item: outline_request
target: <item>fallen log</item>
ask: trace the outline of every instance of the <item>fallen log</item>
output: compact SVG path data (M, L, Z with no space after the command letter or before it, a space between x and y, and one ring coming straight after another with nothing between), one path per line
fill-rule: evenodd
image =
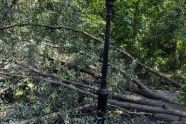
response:
M183 118L176 116L165 114L155 114L151 116L150 119L154 120L155 119L165 121L173 121L177 124L185 124L186 120L186 118Z
M175 122L179 122L179 124L183 124L183 122L186 122L186 118L184 118L172 115L167 114L153 113L142 112L129 110L118 107L119 106L111 105L110 104L107 106L116 108L118 109L122 111L122 112L121 116L125 116L125 119L127 115L128 116L131 118L132 117L134 121L135 119L136 118L144 118L144 117L149 121L154 121L156 122L160 120L162 121L166 121L167 124L167 122L171 123L170 122L172 123L173 121ZM147 122L145 120L143 121L142 121L142 123L139 124L144 124L143 122ZM147 124L149 124L148 122Z
M154 90L152 89L150 89L141 82L137 77L134 77L130 80L134 81L135 85L136 83L142 91L143 93L144 91L143 95L149 98L157 99L161 100L165 102L173 103L174 104L179 104L177 102L168 98L167 97L160 94ZM128 78L129 77L131 76L127 76L129 75L124 71L121 72Z
M124 94L124 95L113 93L115 94L110 94L110 97L113 99L115 99L119 101L123 101L133 103L144 105L154 106L159 107L168 106L170 105L162 101L149 99L142 96L136 95L130 95Z

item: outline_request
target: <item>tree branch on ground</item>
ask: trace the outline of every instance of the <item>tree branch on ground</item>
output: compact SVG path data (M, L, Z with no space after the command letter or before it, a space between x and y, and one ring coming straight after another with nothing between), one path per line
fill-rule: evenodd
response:
M59 26L48 25L42 24L25 23L24 23L16 23L18 24L7 25L9 26L0 27L0 30L4 30L16 27L23 27L28 26L41 27L53 29L63 29L68 30L82 34L94 40L99 42L103 42L103 41L96 37L92 35L87 32L80 30L70 27L61 25ZM132 60L136 60L136 63L144 68L149 71L162 78L166 80L171 84L172 84L178 88L182 88L181 87L180 83L177 82L167 77L163 74L147 66L139 61L134 57L127 52L113 45L111 45L111 48L117 51L125 56L129 57Z

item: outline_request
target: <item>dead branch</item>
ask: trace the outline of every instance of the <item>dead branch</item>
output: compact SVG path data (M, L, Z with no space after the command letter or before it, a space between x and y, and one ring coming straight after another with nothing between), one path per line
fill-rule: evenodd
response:
M171 103L178 104L177 102L171 100L165 96L162 95L155 91L156 90L150 89L141 82L138 78L135 78L133 79L136 84L141 88L143 89L143 91L153 98L156 99L162 100L162 101Z
M144 92L143 95L147 96L145 97L150 97L150 98L162 100L162 101L171 103L175 104L179 104L177 103L176 102L171 100L164 96L163 96L154 90L152 89L150 89L141 82L137 77L134 77L130 80L134 81L134 83L138 85L140 89ZM129 77L128 74L124 71L121 72L128 78Z

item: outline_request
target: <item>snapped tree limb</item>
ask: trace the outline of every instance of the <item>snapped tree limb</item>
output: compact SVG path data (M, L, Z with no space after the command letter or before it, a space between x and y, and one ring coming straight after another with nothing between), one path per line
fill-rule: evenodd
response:
M143 111L153 113L157 113L168 114L182 117L186 118L186 112L184 111L171 108L166 108L150 106L137 104L133 103L117 101L117 100L108 99L108 103L119 106L120 107L121 107L129 109L136 109L140 111ZM81 89L76 87L73 85L69 85L65 83L62 82L64 81L60 81L48 79L40 77L34 77L37 79L41 80L45 82L59 84L65 87L76 91L83 94L94 98L97 99L97 95ZM67 82L66 80L65 82Z
M16 27L21 27L30 26L41 27L53 29L62 29L69 30L74 32L79 33L88 37L96 41L104 43L103 42L103 41L96 37L92 35L87 32L80 30L67 26L62 25L58 26L49 25L43 24L25 23L16 23L18 24L7 25L9 26L0 27L0 30L4 30ZM171 84L172 84L177 87L180 88L181 88L181 85L177 82L167 77L163 74L147 66L139 61L134 57L127 52L122 50L122 49L119 48L114 46L115 45L111 45L111 48L119 52L120 53L121 53L125 56L126 56L133 60L136 60L136 63L149 71L166 80Z
M120 101L112 99L109 99L108 101L110 104L118 106L123 108L132 109L138 109L136 110L152 113L157 113L168 114L176 116L178 116L186 118L186 112L181 110L170 108L172 107L168 107L166 108L154 106L144 105L133 103ZM88 91L86 91L75 86L75 84L78 84L71 81L65 80L58 80L50 79L45 77L45 78L40 76L40 77L35 76L31 76L31 78L34 78L45 82L51 84L57 84L65 87L78 92L91 97L97 99L97 95ZM48 76L50 75L46 74L44 74ZM41 72L36 71L39 73Z

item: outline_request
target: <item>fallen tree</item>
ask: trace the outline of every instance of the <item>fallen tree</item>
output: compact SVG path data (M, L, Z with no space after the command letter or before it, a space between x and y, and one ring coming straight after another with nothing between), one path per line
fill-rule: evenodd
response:
M132 90L128 90L132 93L137 93L137 95L131 94L128 95L124 94L118 94L116 93L110 94L108 102L112 105L127 109L135 109L139 111L143 111L149 113L157 113L174 116L186 118L186 114L185 111L181 110L181 105L177 102L173 101L172 99L168 98L152 89L148 87L139 80L137 76L131 79L135 83L136 87L135 85ZM35 78L49 83L61 85L68 88L76 91L80 93L88 96L97 99L97 95L95 91L98 89L96 86L91 86L78 82L73 81L65 80L60 81L58 76L54 74L50 74L43 72L40 71L30 66L24 65L36 73L40 75L40 78L36 75L31 75L30 78ZM137 64L149 71L159 76L164 79L168 82L172 84L176 87L180 88L180 84L177 82L167 77L161 73L156 71L142 63L125 51L122 50L114 46L111 46L111 48L126 57L130 58L132 61L135 60ZM36 26L48 28L59 29L64 29L73 31L88 36L88 37L97 41L102 42L102 41L86 32L75 29L70 27L62 26L55 26L36 24L24 23L26 24L14 24L10 26L1 27L0 30L2 30L12 28L18 26L18 27L29 26ZM82 68L76 65L62 61L61 60L61 64L67 66L68 68L72 68L80 71L80 72L88 74L97 79L101 76L97 74L96 74L92 71L91 70L86 68ZM129 77L125 71L121 70L120 70L123 74L124 76L128 78ZM91 89L91 91L87 91L86 88ZM50 77L50 79L49 79L45 77Z
M158 113L169 114L184 117L186 117L186 112L176 109L169 107L171 106L167 106L164 104L160 107L154 106L144 105L132 103L130 103L111 99L109 100L111 104L120 106L121 107L135 109L142 111L154 113ZM24 67L25 66L38 74L42 76L48 77L52 77L56 79L55 80L39 77L37 77L37 79L42 80L46 82L53 83L57 84L62 85L68 88L76 91L85 95L91 96L92 97L96 99L97 97L98 96L94 93L89 92L80 88L76 87L77 84L80 85L80 83L66 80L60 81L59 82L59 77L55 75L47 74L49 73L42 72L30 66L26 66L24 63ZM112 96L111 94L111 96L116 98L116 96L122 98L120 94L120 96L115 94L115 97L114 95ZM85 86L86 88L89 86L83 85L81 86ZM123 97L123 99L126 99L128 97ZM96 88L92 87L91 88L96 90ZM127 99L130 101L132 101L132 99Z
M178 117L186 118L186 112L182 110L178 107L178 108L175 106L171 106L171 104L166 103L163 101L154 100L138 96L134 97L134 95L129 95L123 94L123 95L114 93L116 94L110 94L109 97L108 103L111 105L117 106L122 108L125 109L129 109L136 110L148 113L164 114L167 115L166 117L170 115ZM29 73L33 75L27 76L23 76L24 78L26 77L34 79L32 78L34 78L43 82L51 84L57 84L76 91L87 96L97 99L97 95L95 91L98 89L98 88L94 86L90 86L83 84L82 84L79 82L72 81L66 80L59 80L59 78L57 75L53 74L49 74L45 72L43 72L37 69L32 67L33 66L29 66L23 65L27 67L27 69L30 69L32 73ZM90 89L92 89L92 91L90 90L87 91L88 87ZM11 76L11 74L7 74L10 76ZM33 74L36 73L37 73L37 75ZM19 77L21 77L20 74ZM15 76L17 75L12 75Z
M186 118L186 112L181 110L170 108L157 107L144 105L136 104L127 102L123 102L111 99L109 99L108 102L109 103L113 105L116 105L123 108L132 109L136 109L140 111L148 112L153 113L157 113L168 114L182 117ZM45 82L57 84L59 84L65 87L73 90L83 94L94 98L97 99L97 95L81 89L76 87L69 82L65 80L66 81L60 81L48 79L41 77L34 77L37 79L41 80ZM71 85L65 83L67 83L67 82L71 84Z
M0 30L5 30L16 27L23 27L27 26L42 27L50 29L57 29L55 30L63 29L75 32L90 38L91 39L92 39L97 42L102 42L103 44L103 41L96 37L92 35L85 31L76 29L68 26L60 25L56 26L43 24L25 23L17 23L15 24L14 24L6 26L0 27ZM111 45L111 48L115 50L119 53L131 59L131 60L135 60L137 64L144 68L145 69L149 71L162 78L163 79L165 79L168 84L171 84L178 88L182 88L181 87L180 83L176 82L176 81L169 78L163 74L149 67L142 63L134 57L129 53L113 45ZM57 47L56 45L55 47Z
M153 99L161 100L166 103L175 104L179 105L178 101L176 101L166 97L167 96L162 95L158 92L157 92L154 90L150 89L141 82L140 81L140 80L136 78L138 77L135 77L130 80L135 81L133 82L139 86L140 87L134 87L136 86L132 85L132 89L129 89L130 92L133 92L139 94L148 98ZM58 79L60 79L57 75L53 74L50 74L43 72L40 71L35 68L24 63L19 64L23 67L24 66L29 69L38 74L42 76L51 77ZM90 88L96 91L98 88L95 86L93 87L81 84L81 86L84 86L86 88ZM90 73L85 73L87 72L91 72L91 77L92 76L95 75L97 75L92 72L93 71L87 70L88 71L83 71L83 73L90 74ZM122 71L123 74L128 78L129 78L128 74L126 72ZM78 85L80 85L80 83L73 84L75 83L71 82L71 84ZM147 101L152 104L154 103L149 101ZM162 106L165 106L165 104L162 104ZM126 99L126 97L124 98L123 96L123 99ZM68 67L72 67L70 66L68 65ZM112 97L114 97L113 95ZM143 99L145 99L144 97ZM161 105L160 103L159 105Z
M127 89L131 92L134 92L141 95L146 97L148 98L160 100L174 104L178 104L178 101L173 100L169 98L168 98L155 90L149 88L139 80L137 76L129 80L132 80L138 87L134 86L136 85L132 85ZM94 78L98 79L102 76L100 75L95 73L91 70L86 68L82 68L73 63L68 63L64 61L61 60L61 64L64 66L68 67L70 69L75 69L81 72L89 75L93 77ZM121 70L119 69L120 72L127 78L131 78L125 70ZM118 69L111 65L110 64L110 69L118 70ZM31 67L30 67L24 63L21 64L24 66L26 66L30 68L31 69L33 68ZM49 59L55 60L53 58L49 57ZM35 70L36 73L39 71ZM44 74L42 74L45 76L48 76ZM60 47L54 46L58 48Z

